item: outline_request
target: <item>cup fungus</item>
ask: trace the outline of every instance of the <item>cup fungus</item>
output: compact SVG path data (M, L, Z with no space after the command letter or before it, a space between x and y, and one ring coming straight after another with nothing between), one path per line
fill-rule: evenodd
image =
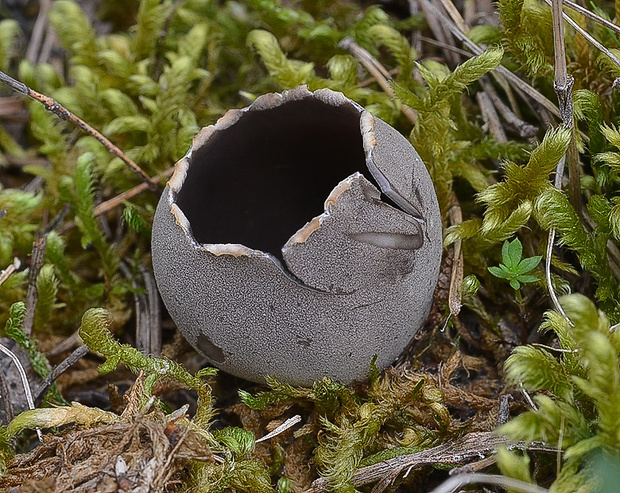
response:
M380 369L391 363L423 324L430 308L441 260L441 220L436 196L427 169L410 143L393 128L341 94L327 89L311 92L304 86L278 94L264 94L246 109L228 111L216 124L200 130L188 152L178 163L158 205L153 226L152 251L155 276L168 311L188 341L213 364L230 373L259 383L268 374L291 384L307 385L325 375L345 383L367 377L373 355Z

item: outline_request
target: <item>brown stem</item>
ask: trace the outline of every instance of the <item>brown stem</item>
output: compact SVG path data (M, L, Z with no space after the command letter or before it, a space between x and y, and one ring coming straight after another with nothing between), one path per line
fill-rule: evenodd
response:
M502 75L514 86L520 89L537 102L554 114L559 116L559 110L552 102L521 79L509 70L500 65L495 70ZM481 55L484 51L482 48L472 41L453 23L451 19L438 10L429 0L418 0L420 5L432 12L450 31L461 42L471 51L476 55Z
M479 80L484 90L499 113L510 127L511 128L518 132L520 137L528 138L535 136L538 130L537 128L519 118L500 98L492 85L485 76Z
M552 0L555 71L554 86L558 99L560 113L564 126L571 129L571 146L575 141L575 131L573 117L572 91L574 83L574 78L568 75L564 39L564 24L562 8L562 0ZM576 148L561 158L556 168L554 184L556 188L561 189L566 157L569 158L570 197L573 206L579 215L581 211L581 200L579 186L579 169L577 161L578 157ZM549 232L545 263L545 270L549 294L556 310L568 319L557 298L551 280L551 260L556 231L553 227Z
M43 236L34 241L32 252L26 299L26 313L23 322L22 329L26 336L30 336L32 332L38 299L37 282L37 278L44 262L45 256L47 237Z
M394 92L389 82L392 78L388 70L366 50L354 41L353 37L346 37L340 41L339 46L348 51L358 60L375 79L384 92L394 99ZM402 113L414 124L417 122L417 114L413 109L406 105L402 104L400 108Z
M463 263L462 240L458 238L454 243L454 261L452 267L448 300L449 304L450 314L454 317L459 315L462 304L462 295L461 291L463 279ZM452 191L452 203L449 212L450 222L452 226L457 225L462 223L462 212L456 194Z
M65 372L78 361L89 352L88 345L82 344L76 349L64 360L55 367L52 371L34 391L34 400L37 401L42 398L56 380Z
M21 264L20 260L16 257L15 256L13 263L8 266L8 267L1 271L0 272L0 285L8 279L12 273L16 271L21 265Z
M94 209L94 214L96 217L106 213L118 207L123 201L128 200L150 188L148 184L142 183L98 205ZM154 184L160 177L169 178L173 173L175 168L170 168L159 176L152 178ZM65 224L59 230L60 233L64 233L74 228L76 224L72 221Z
M30 40L26 53L26 58L30 63L35 64L40 60L39 53L43 41L43 37L47 24L47 15L51 5L51 0L43 0L39 2L39 12L36 19Z
M114 155L119 158L146 183L149 189L153 191L157 191L157 182L152 180L145 172L118 147L97 130L62 106L60 103L49 97L31 89L23 83L14 79L3 72L0 72L0 81L8 86L15 91L31 98L43 104L46 109L52 112L62 119L70 121L95 138L109 150Z
M443 464L460 465L495 453L498 448L507 444L507 438L491 432L472 432L457 440L448 442L441 445L412 454L397 457L382 461L376 464L358 469L352 477L352 482L355 487L380 481L373 491L382 491L404 471L432 464ZM311 486L305 493L315 493L331 491L329 481L324 478L319 478L313 482ZM557 453L556 448L542 445L531 444L526 449ZM526 448L523 444L517 444L516 447L522 449Z

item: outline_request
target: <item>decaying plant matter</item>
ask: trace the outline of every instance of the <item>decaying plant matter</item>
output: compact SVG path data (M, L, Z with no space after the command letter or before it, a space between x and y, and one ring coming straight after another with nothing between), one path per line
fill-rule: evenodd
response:
M590 492L604 487L620 453L617 397L620 393L620 288L620 203L618 199L620 159L618 5L601 0L581 7L568 1L506 0L377 2L346 0L161 0L40 1L33 12L12 1L0 3L0 69L19 93L0 87L0 324L27 376L35 410L12 409L5 399L1 408L8 419L0 428L0 487L26 490L61 484L68 490L185 491L448 491L473 482L505 486L515 491ZM159 193L151 190L164 182L200 127L212 124L229 109L245 107L260 95L301 86L339 91L407 136L426 164L439 199L445 231L441 273L428 323L393 367L381 372L368 360L368 379L347 386L322 378L309 387L291 386L270 378L266 388L214 371L178 337L167 313L161 314L150 266L150 230ZM22 388L13 357L1 357L0 395L13 395ZM104 140L84 133L80 120L102 133ZM142 183L126 164L134 163L148 183ZM38 95L48 108L22 95ZM525 264L515 264L517 244ZM457 476L444 484L447 467Z

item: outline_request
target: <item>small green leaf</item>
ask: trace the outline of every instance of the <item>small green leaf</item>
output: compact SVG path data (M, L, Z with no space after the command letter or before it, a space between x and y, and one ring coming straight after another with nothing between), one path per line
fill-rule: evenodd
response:
M506 259L510 258L509 257L509 253L510 243L507 239L503 244L502 247L502 258L506 263Z
M529 283L536 282L540 279L537 276L533 275L521 274L523 275L517 275L516 280L521 282L524 283Z
M504 279L507 279L508 277L507 273L499 267L495 266L490 266L492 267L488 267L488 270L496 277Z
M515 290L519 290L521 286L518 280L514 279L510 280L510 286Z
M520 273L526 273L532 270L537 267L540 262L542 258L541 256L532 256L534 257L525 258L519 262L516 270Z
M504 248L502 252L503 254L503 260L507 267L509 267L512 271L518 265L521 259L522 255L522 245L518 238L514 238L516 239L508 243L508 247L506 249L506 254L504 257Z

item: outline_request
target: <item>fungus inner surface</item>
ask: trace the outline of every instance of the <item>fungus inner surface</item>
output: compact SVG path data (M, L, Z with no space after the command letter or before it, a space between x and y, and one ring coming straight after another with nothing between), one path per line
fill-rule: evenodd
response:
M215 132L202 148L194 150L187 175L175 202L190 222L194 238L202 244L235 243L282 258L281 248L291 236L307 222L324 211L324 201L339 182L357 171L367 174L358 110L350 104L333 106L312 97L296 101L290 101L271 109L248 111L231 127Z

